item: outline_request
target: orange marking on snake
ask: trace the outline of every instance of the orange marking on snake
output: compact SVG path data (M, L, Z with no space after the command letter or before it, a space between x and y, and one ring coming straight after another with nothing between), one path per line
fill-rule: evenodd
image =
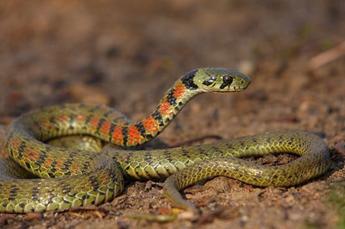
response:
M41 128L49 130L53 128L54 128L54 127L53 123L48 120L45 119L43 120L38 124L42 127Z
M25 154L27 155L27 159L31 160L32 161L37 161L39 158L39 152L33 149L27 149L26 153Z
M75 119L80 122L82 122L86 120L86 117L83 115L77 115Z
M158 124L156 120L152 117L148 117L142 121L143 125L146 130L147 131L151 133L153 133L157 131L158 131Z
M49 158L45 160L44 165L46 167L50 167L52 163L52 159Z
M179 84L175 84L177 85L175 86L173 94L175 98L179 98L180 97L185 93L186 88L183 83L177 83Z
M76 162L74 162L70 167L71 174L77 174L77 173L79 170L79 164Z
M108 135L111 125L112 124L108 121L107 121L103 122L103 123L100 129L100 132L106 135Z
M11 138L10 145L12 145L12 148L17 149L18 149L20 145L22 142L19 138Z
M123 139L122 128L120 127L115 127L115 128L112 135L113 143L117 144L121 144L123 143Z
M93 117L90 121L90 126L91 126L96 129L98 126L98 124L100 120L98 117Z
M71 118L67 115L63 114L59 116L58 115L56 119L61 122L66 122Z
M128 143L130 144L134 144L139 143L142 137L138 129L133 125L132 125L128 127Z
M56 164L55 168L57 169L61 169L63 165L63 161L61 160L56 160L57 163Z
M23 153L23 156L24 154L26 158L31 161L36 161L38 160L40 156L38 151L33 149L29 147L25 148L25 149Z
M162 115L167 115L169 114L170 104L167 102L163 102L160 104L159 111Z

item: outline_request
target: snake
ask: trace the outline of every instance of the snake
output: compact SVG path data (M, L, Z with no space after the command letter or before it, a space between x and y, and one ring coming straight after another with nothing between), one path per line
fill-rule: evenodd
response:
M327 145L320 137L307 131L295 130L274 131L214 143L168 148L143 150L136 148L152 140L168 126L183 107L196 95L207 92L240 92L247 88L251 81L249 77L239 71L223 68L197 68L181 76L163 96L154 111L138 121L131 121L126 116L114 109L103 105L81 104L63 104L44 107L22 114L11 123L4 145L4 151L8 154L8 158L0 161L0 212L13 213L43 212L50 211L60 212L109 202L124 191L126 179L143 180L164 180L163 191L176 207L192 211L196 207L182 197L181 190L198 182L217 176L227 176L255 186L294 186L305 182L326 172L330 166L330 157ZM263 156L277 153L285 153L296 154L298 158L282 165L262 165L245 158ZM90 138L100 144L100 149L96 149ZM69 147L64 143L70 142Z

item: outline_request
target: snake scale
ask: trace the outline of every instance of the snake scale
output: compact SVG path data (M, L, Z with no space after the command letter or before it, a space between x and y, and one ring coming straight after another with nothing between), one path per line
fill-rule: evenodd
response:
M166 179L163 189L166 195L177 207L194 210L194 206L182 198L180 190L201 180L221 175L231 177L256 186L290 186L302 183L325 172L330 167L330 159L327 146L318 136L302 131L288 131L267 133L210 144L151 150L138 150L129 147L141 145L153 139L169 124L188 101L196 95L205 92L236 92L244 90L250 83L250 78L237 71L220 68L200 68L191 71L179 78L175 83L164 95L154 112L139 121L131 122L125 116L113 109L103 106L79 104L69 104L46 107L26 113L14 120L10 127L4 148L10 158L1 162L0 197L0 212L19 213L53 211L60 211L92 205L98 205L110 200L123 192L125 178L142 179ZM243 157L265 155L278 152L288 152L301 156L295 160L286 164L277 166L265 166L243 159ZM54 141L62 141L74 136L81 138L89 136L109 145L96 154L92 148L81 149L77 146L69 148L47 144ZM12 163L20 165L17 171L13 171Z

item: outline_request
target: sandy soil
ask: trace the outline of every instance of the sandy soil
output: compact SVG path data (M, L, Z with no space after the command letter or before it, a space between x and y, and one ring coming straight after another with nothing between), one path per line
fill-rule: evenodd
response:
M332 152L333 166L327 174L304 185L290 188L258 188L227 178L220 177L185 190L186 197L202 210L202 214L198 220L178 219L167 224L130 219L126 216L135 213L165 213L170 211L170 204L162 195L160 185L152 182L132 182L121 196L112 201L94 209L78 210L57 214L53 213L20 215L0 214L0 227L5 228L75 228L133 228L138 227L163 228L335 228L343 216L334 203L328 201L332 185L344 185L345 171L345 60L344 56L316 68L310 62L313 57L341 43L345 36L345 2L340 0L316 1L301 0L263 1L224 0L216 1L194 0L156 1L118 1L110 0L92 1L62 0L58 1L20 0L0 1L0 120L4 131L9 122L22 113L43 106L67 102L90 102L107 104L123 112L132 119L142 118L152 110L165 90L184 72L199 66L220 66L238 68L252 76L253 82L245 92L230 95L204 94L193 100L159 138L171 145L211 134L228 138L253 134L269 130L286 129L302 129L312 131L324 136ZM287 159L280 156L262 159L271 162Z

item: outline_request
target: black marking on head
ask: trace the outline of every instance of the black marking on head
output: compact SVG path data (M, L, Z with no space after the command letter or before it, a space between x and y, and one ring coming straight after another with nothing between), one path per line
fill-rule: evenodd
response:
M160 127L164 126L164 122L162 117L159 111L158 112L158 108L152 115L152 116L158 123Z
M209 80L205 80L205 82L204 80L202 84L207 85L205 86L210 86L213 82Z
M204 81L203 82L204 85L208 86L212 84L213 84L216 79L216 76L215 75L211 75L209 79L207 79Z
M181 80L184 85L185 85L187 89L189 89L193 90L198 89L198 87L194 82L193 80L197 71L199 70L195 69L191 71L190 72L183 76Z
M175 106L177 104L176 99L176 97L174 95L174 89L171 89L168 94L167 96L167 100L171 106L172 105Z
M227 75L223 77L223 82L221 86L220 85L220 89L224 89L225 87L230 86L233 81L233 78L230 76Z
M122 129L123 141L123 145L126 146L127 146L128 140L128 127L123 127Z

